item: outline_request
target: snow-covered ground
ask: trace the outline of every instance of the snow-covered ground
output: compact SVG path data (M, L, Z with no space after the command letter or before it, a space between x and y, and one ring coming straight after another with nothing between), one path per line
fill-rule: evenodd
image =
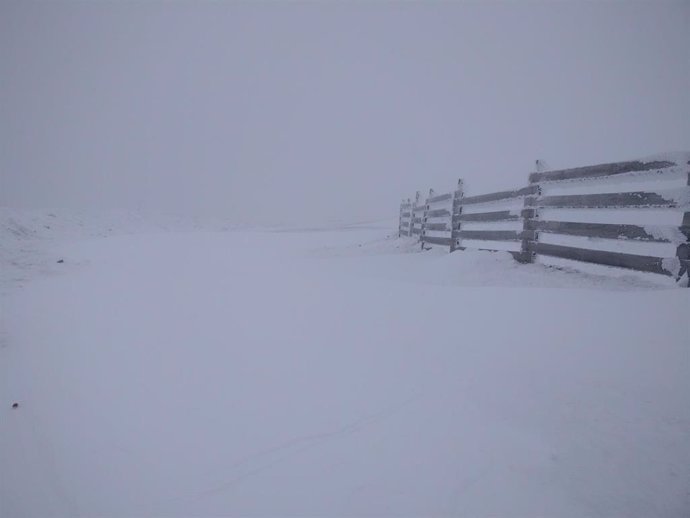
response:
M0 334L0 516L493 516L624 517L685 516L690 515L690 291L657 276L603 276L515 263L507 253L419 251L419 244L392 236L396 222L286 231L237 229L222 222L195 222L122 213L105 215L7 211L2 212L2 320Z

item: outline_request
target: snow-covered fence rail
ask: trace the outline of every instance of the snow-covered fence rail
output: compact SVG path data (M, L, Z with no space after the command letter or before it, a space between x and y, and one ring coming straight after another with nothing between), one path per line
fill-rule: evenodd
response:
M520 262L567 260L632 269L681 278L690 266L690 154L681 154L672 159L622 162L529 174L529 186L518 189L465 197L461 179L455 192L436 194L431 190L425 202L420 205L418 192L413 206L407 200L401 206L399 235L418 235L422 246L448 246L451 251L471 248L508 251ZM407 227L407 213L411 219Z

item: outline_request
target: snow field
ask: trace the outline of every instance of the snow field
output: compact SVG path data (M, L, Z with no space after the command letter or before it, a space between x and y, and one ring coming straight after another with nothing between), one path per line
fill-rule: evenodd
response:
M386 238L386 232L376 228L327 232L179 232L132 235L50 244L45 256L65 258L63 273L37 275L3 297L2 373L4 410L0 425L0 516L305 516L684 516L690 508L690 416L689 293L653 276L608 278L515 263L507 253L419 251L415 240Z

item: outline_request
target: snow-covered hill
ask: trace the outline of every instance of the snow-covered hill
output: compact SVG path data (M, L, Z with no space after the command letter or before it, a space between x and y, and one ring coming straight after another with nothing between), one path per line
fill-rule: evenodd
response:
M0 357L0 516L626 516L686 516L690 510L690 326L690 291L653 276L611 277L516 263L506 253L419 251L419 244L392 236L391 225L367 224L324 230L236 229L226 223L191 222L148 216L4 211L2 221L3 286Z

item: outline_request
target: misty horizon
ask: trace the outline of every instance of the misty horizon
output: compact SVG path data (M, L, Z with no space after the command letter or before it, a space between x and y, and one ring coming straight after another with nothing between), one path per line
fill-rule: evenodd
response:
M14 207L127 208L225 216L249 223L305 223L316 220L361 220L396 216L399 200L430 188L447 193L461 176L468 192L479 193L522 186L538 158L554 169L633 159L662 152L690 149L690 8L687 3L320 3L178 2L151 3L5 2L0 7L1 122L0 127L0 205Z

